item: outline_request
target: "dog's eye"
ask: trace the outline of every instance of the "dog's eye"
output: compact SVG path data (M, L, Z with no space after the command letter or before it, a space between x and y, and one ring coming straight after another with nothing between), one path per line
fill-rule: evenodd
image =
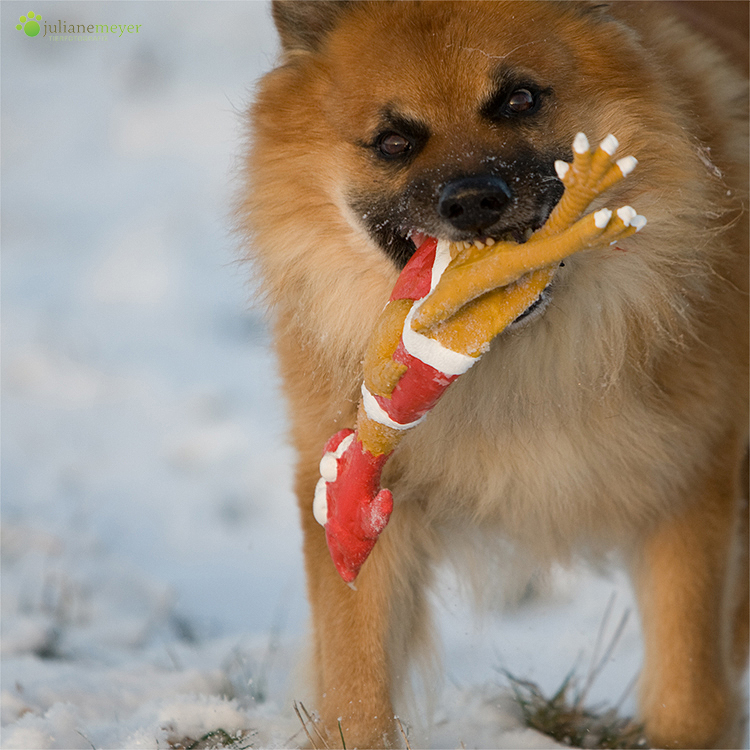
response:
M401 135L395 132L388 132L381 135L377 141L377 147L381 154L389 158L399 157L405 155L411 151L412 145L408 139Z
M530 82L518 82L500 86L497 92L481 107L480 112L483 116L494 123L500 124L506 121L520 120L536 115L542 107L545 100L553 93L551 88L543 88Z
M529 113L534 110L537 104L537 99L530 90L523 88L513 92L507 100L506 107L509 113L517 114L524 113Z

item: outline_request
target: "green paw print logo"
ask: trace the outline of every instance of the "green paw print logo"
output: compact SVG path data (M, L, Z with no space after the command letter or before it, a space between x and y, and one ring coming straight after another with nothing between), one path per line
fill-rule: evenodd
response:
M36 36L40 31L40 26L38 22L42 16L30 11L26 16L21 16L19 19L20 23L16 25L16 30L23 30L27 36L32 37Z

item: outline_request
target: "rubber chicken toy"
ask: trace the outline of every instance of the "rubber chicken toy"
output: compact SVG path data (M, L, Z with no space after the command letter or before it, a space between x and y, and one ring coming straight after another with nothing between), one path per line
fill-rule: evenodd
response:
M325 528L327 543L335 566L345 583L353 582L389 520L393 507L392 493L379 485L382 469L405 432L422 422L450 384L473 366L489 348L490 342L535 302L551 281L561 260L579 251L611 245L642 229L647 220L628 205L613 212L606 208L584 215L592 201L633 171L638 162L633 156L612 160L619 142L610 134L593 150L584 134L579 132L573 143L574 162L555 161L555 169L566 190L544 225L522 243L489 240L472 244L425 238L402 271L371 336L363 363L364 377L355 428L338 431L325 445L313 507L315 517Z

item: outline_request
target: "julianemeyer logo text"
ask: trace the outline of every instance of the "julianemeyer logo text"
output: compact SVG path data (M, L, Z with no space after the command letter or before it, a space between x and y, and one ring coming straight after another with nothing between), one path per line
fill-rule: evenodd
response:
M125 24L121 25L93 24L86 25L82 24L66 24L60 20L55 24L48 24L44 22L44 37L48 32L53 35L58 34L116 34L121 37L126 33L138 33L142 25Z
M59 40L75 36L79 38L83 35L99 35L100 39L106 35L113 34L120 37L126 34L140 33L141 24L72 24L59 20L55 23L43 21L41 14L29 13L21 17L16 28L25 32L27 36L37 36L43 28L42 38L47 37L53 40Z

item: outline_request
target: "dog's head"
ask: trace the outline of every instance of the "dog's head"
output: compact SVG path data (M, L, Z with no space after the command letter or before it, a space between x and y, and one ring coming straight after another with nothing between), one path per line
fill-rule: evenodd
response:
M627 141L629 115L614 129L610 103L639 73L631 68L626 74L619 68L618 57L601 53L602 38L616 45L619 29L605 17L605 9L588 3L488 2L439 2L276 0L273 13L285 48L287 66L299 68L300 97L307 97L310 119L307 145L327 174L332 198L349 222L363 229L400 269L424 236L471 241L502 237L520 242L543 224L564 190L553 169L555 159L571 160L570 143L581 128L595 138L615 129L619 139ZM597 29L597 43L590 40L592 27ZM599 77L608 83L597 87Z

